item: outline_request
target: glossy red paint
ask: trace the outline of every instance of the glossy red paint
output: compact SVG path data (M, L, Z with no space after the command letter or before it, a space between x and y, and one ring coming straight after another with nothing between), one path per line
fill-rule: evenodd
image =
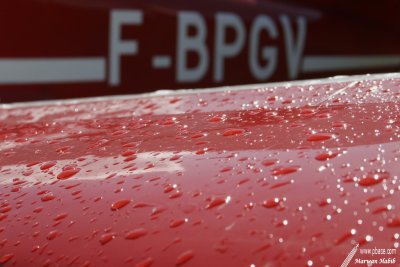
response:
M300 0L133 0L13 0L2 3L0 11L0 21L2 37L0 44L0 101L6 102L147 92L162 88L193 88L278 81L335 75L398 71L400 67L400 40L399 15L400 3L396 0L355 2L346 0L330 1Z
M397 249L399 244L399 190L400 122L399 117L400 75L360 77L349 80L326 80L286 86L263 86L258 89L213 90L146 96L134 96L118 99L91 100L41 105L9 105L1 107L0 160L0 262L7 266L277 266L339 266L357 242L363 248ZM358 252L353 259L365 257ZM397 254L389 257L399 260Z

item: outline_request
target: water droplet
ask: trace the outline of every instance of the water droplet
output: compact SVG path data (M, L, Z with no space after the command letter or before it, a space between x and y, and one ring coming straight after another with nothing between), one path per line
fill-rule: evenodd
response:
M273 189L285 186L290 184L294 181L291 180L291 181L280 182L275 184L270 187L272 189Z
M55 197L52 193L48 193L50 194L47 194L42 197L41 198L42 201L45 202L50 201L56 198Z
M230 136L239 135L244 133L246 131L243 129L228 129L230 130L226 130L223 134L223 136L227 137Z
M112 240L115 239L116 235L115 237L115 233L106 233L108 234L104 234L100 237L99 242L102 244L100 245L104 245L106 244Z
M318 203L318 204L320 207L324 207L330 204L331 204L332 200L329 198L327 198L323 200Z
M179 266L180 266L186 263L194 257L194 253L193 250L189 250L179 255L176 261L176 265Z
M58 236L59 234L59 232L57 231L50 231L46 237L48 240L52 240Z
M390 227L400 227L400 216L398 216L394 218L390 218L388 221L387 226Z
M319 161L324 161L335 158L338 154L339 153L334 153L331 152L327 153L322 153L316 156L315 159Z
M392 209L392 205L388 204L390 205L384 206L382 206L377 208L372 211L372 214L379 214L383 212L390 211Z
M267 167L273 165L277 163L277 160L273 159L269 160L266 160L262 161L262 165Z
M27 167L31 167L36 165L40 163L39 161L37 161L29 163L25 166Z
M219 206L226 203L224 198L214 198L216 199L212 200L210 204L205 208L210 209L211 209L215 207Z
M353 228L352 230L345 233L337 239L335 240L335 244L338 245L342 243L350 238L355 234L355 230Z
M204 133L198 133L191 136L192 139L196 139L201 138L206 136L206 134Z
M170 224L169 226L172 228L175 228L182 225L183 224L188 220L186 219L176 219L178 220L173 220Z
M361 186L366 186L364 187L371 186L381 183L384 180L389 178L389 173L385 172L378 172L370 174L369 173L366 177L359 179L361 180L357 183Z
M154 262L153 258L149 257L145 259L136 264L135 267L150 267L153 263Z
M234 168L227 166L229 167L225 167L220 170L221 173L230 171Z
M224 118L217 116L213 116L215 117L212 117L207 121L217 123L222 121L223 119Z
M280 202L279 198L272 198L274 199L266 200L261 204L266 208L273 208L278 206Z
M58 221L63 219L67 217L69 215L66 213L61 213L57 215L53 220Z
M178 160L183 156L177 155L175 155L171 157L170 160L170 161L174 161Z
M126 150L128 151L124 151L122 154L123 157L128 157L133 155L136 154L135 152L131 150Z
M6 254L0 257L0 264L6 263L7 262L14 257L14 254Z
M53 162L49 162L42 164L44 165L41 165L40 169L42 170L46 170L51 168L52 167L56 165L56 162L52 161Z
M125 239L130 239L132 240L137 239L146 235L147 235L148 232L144 229L143 228L139 228L128 232L125 236Z
M126 200L120 200L116 202L115 202L111 205L111 209L114 211L118 210L124 207L130 203L132 201L130 200L124 199Z
M332 134L326 133L317 133L319 134L314 134L308 137L307 140L308 141L314 142L325 141L336 137Z
M249 178L245 178L245 179L240 180L237 185L238 186L240 186L250 181L250 179Z
M57 178L61 180L64 180L70 178L76 174L81 170L79 169L69 169L65 170L58 174Z
M299 167L295 166L291 166L287 167L281 167L275 168L272 172L272 174L276 176L280 175L284 175L296 172L299 170Z
M33 212L37 213L41 213L39 212L43 211L43 207L38 207L34 209Z

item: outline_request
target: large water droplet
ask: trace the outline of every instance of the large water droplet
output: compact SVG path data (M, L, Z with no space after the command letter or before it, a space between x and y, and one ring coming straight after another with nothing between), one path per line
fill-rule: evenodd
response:
M179 219L171 221L170 226L171 228L175 228L182 225L183 224L188 220L185 219Z
M223 134L223 136L227 137L230 136L239 135L244 133L246 131L243 129L228 129L230 130L226 130Z
M50 231L46 237L48 240L52 240L58 236L59 234L59 232L55 230L56 231Z
M357 183L361 186L372 186L380 183L384 180L389 178L389 173L385 172L378 172L369 174L365 177L360 179L361 180Z
M125 236L125 239L130 239L132 240L137 239L146 235L147 235L148 232L144 229L143 228L139 228L128 232Z
M0 264L6 263L7 262L14 257L14 254L6 254L0 257Z
M317 133L319 134L314 134L308 137L307 140L308 141L314 142L325 141L336 137L332 134L326 133Z
M184 252L178 256L177 260L176 261L176 265L179 266L180 266L186 263L194 257L194 252L193 250L189 250L185 252Z
M115 202L111 205L111 209L114 211L118 210L124 207L130 203L131 201L132 200L125 199L124 200L120 200L116 202Z
M41 198L42 201L45 202L50 201L56 198L55 197L52 193L51 193L49 193L47 194L42 197Z
M44 165L41 165L40 169L42 170L46 170L51 168L52 167L56 165L56 162L52 161L53 162L49 162L42 164Z
M216 199L212 200L210 204L208 204L206 208L209 209L211 209L215 207L219 206L223 204L225 204L225 199L223 198L214 198Z
M389 219L387 224L389 228L390 227L400 227L400 216L396 216L398 217L391 218Z
M70 178L76 174L81 170L79 169L67 169L69 170L65 170L58 174L57 178L61 180L64 180Z
M266 208L273 208L278 206L280 202L279 198L272 198L274 199L266 200L261 204Z
M315 159L319 161L324 161L335 158L338 154L339 153L335 153L330 152L326 153L322 153L316 156Z
M299 170L299 167L295 166L291 166L287 167L281 167L275 168L272 172L272 174L276 176L280 175L284 175L296 172Z
M104 245L106 244L112 240L116 237L115 234L116 233L106 233L108 234L104 234L100 237L99 242L102 244L100 245Z
M136 267L150 267L153 263L154 262L153 258L149 257L139 262L134 266Z

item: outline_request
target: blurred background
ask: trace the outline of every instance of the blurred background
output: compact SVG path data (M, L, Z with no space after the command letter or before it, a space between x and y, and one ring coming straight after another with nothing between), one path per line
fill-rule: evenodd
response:
M167 0L14 0L4 2L0 11L0 21L2 36L0 44L0 103L142 93L161 89L200 88L316 78L338 75L395 72L400 71L400 0L372 1L312 0Z

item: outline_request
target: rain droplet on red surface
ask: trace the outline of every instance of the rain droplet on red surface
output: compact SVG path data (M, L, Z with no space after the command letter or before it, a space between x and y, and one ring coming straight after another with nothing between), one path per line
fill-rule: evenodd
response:
M207 120L210 122L218 123L216 122L220 122L224 119L223 118L219 116L215 116L210 118Z
M176 265L179 266L180 266L186 263L194 257L194 252L193 250L189 250L185 252L184 252L178 256L177 260L176 261Z
M223 134L223 136L227 137L229 136L233 136L242 134L246 131L243 129L228 129L230 130L226 130Z
M325 133L317 133L319 134L314 134L308 137L307 140L308 141L312 142L316 142L325 141L331 139L335 137L333 134Z
M278 206L280 202L281 201L277 198L273 198L275 199L271 199L263 201L262 205L266 208L273 208Z
M59 234L59 232L57 231L50 231L46 237L48 240L52 240L58 236Z
M69 215L66 213L62 213L58 214L56 217L55 216L53 220L58 221L63 219L67 217Z
M318 155L314 158L319 161L324 161L335 158L338 154L339 153L322 153Z
M215 207L219 206L226 203L224 198L214 198L216 199L212 200L210 204L205 208L210 209L211 209Z
M398 216L394 218L390 218L388 221L387 226L390 227L400 227L400 216Z
M206 136L206 134L204 133L197 133L191 136L192 139L196 139L201 138Z
M284 175L296 172L299 170L299 167L295 166L291 166L287 167L281 167L275 168L272 172L272 174L276 176L280 175Z
M1 221L7 218L7 215L5 214L0 213L0 221Z
M0 264L6 263L7 262L14 257L14 254L6 254L0 257Z
M36 165L40 163L39 161L37 161L29 163L25 166L27 167L31 167Z
M175 155L171 157L170 160L171 161L175 161L181 158L183 156L177 155Z
M169 225L171 228L175 228L184 224L186 221L185 219L179 219L171 221L170 225Z
M55 197L52 193L48 193L50 194L47 194L42 197L41 198L42 201L45 202L50 201L56 198Z
M127 150L123 152L122 155L124 157L128 157L133 155L136 154L134 151L130 150Z
M132 201L130 200L124 199L126 200L120 200L116 202L115 202L111 205L111 209L114 211L118 210L124 207L130 203Z
M382 173L379 174L369 175L368 176L361 179L360 180L358 183L360 186L364 186L364 187L376 185L382 182L383 180L388 178L389 177L388 174Z
M37 213L41 213L39 212L43 211L43 207L38 207L34 209L33 212Z
M269 159L271 160L266 160L262 161L262 165L266 167L273 165L277 163L277 160L273 159Z
M345 233L337 239L335 240L335 244L338 245L344 242L349 239L349 238L353 236L353 233L350 231L349 231Z
M76 174L81 170L78 169L67 169L69 170L65 170L58 174L57 178L61 180L64 180L70 178Z
M56 162L52 161L53 162L49 162L42 164L44 165L41 165L40 169L42 170L46 170L51 168L52 167L56 165Z
M137 239L146 235L147 235L148 232L144 229L143 228L139 228L128 232L125 236L125 239L129 239L132 240Z
M149 257L139 262L134 266L136 267L150 267L153 263L154 262L153 258Z
M115 238L115 233L107 233L109 234L104 234L100 237L99 242L102 244L100 245L104 245L106 244Z

